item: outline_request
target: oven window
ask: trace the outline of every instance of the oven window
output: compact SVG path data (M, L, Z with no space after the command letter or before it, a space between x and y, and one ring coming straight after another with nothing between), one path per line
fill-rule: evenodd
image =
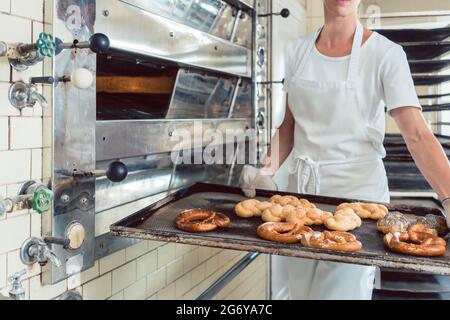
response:
M122 120L179 119L194 119L247 118L252 116L252 83L250 79L241 79L237 77L215 74L193 69L185 69L177 66L161 65L154 62L138 60L120 55L98 55L97 60L97 120Z

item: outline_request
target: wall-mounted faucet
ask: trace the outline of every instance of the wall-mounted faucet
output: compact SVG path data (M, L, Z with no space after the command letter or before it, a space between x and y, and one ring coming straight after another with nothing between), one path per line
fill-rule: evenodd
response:
M62 264L60 260L50 248L49 245L52 244L60 245L67 249L70 243L69 239L65 238L43 237L44 238L31 237L24 242L21 247L20 252L20 256L22 263L27 265L31 265L37 262L40 266L44 266L50 261L54 265L59 268Z
M25 290L22 283L22 277L26 275L26 270L24 269L22 270L17 272L10 277L9 280L12 286L11 290L9 291L9 295L10 299L15 300L25 300Z
M44 108L48 108L48 103L45 97L39 92L38 88L35 84L31 83L27 84L22 81L19 81L12 84L9 90L8 97L11 105L20 110L27 107L32 108L38 103Z
M11 66L18 71L24 71L30 66L34 65L42 61L46 57L54 57L56 50L56 44L52 35L42 32L39 36L39 38L36 43L30 44L25 44L21 43L15 44L10 44L0 41L0 57L3 56L7 57Z

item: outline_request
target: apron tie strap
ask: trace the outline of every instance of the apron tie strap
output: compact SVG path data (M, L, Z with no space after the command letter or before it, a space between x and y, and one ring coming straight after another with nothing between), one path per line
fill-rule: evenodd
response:
M320 183L319 168L319 164L307 156L299 156L294 159L293 164L289 169L290 174L297 174L297 186L299 186L298 192L304 194L320 194Z

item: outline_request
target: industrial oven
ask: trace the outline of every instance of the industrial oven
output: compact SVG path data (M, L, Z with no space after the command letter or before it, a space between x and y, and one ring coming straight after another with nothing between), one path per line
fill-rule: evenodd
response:
M47 284L57 282L92 266L95 260L132 244L134 240L115 238L109 234L109 225L132 212L122 206L129 204L135 209L155 201L158 196L199 181L212 181L228 185L234 185L240 172L240 158L255 164L270 140L271 77L270 75L272 0L45 0L45 31L54 34L58 48L56 56L45 61L44 74L52 78L51 85L44 85L44 94L52 106L44 111L44 175L53 190L52 209L43 215L43 234L51 237L50 248L61 261L61 265L48 263L43 270L43 282ZM69 80L74 70L88 70L93 76L91 85L77 86ZM213 155L222 160L211 164L196 160L206 148L214 148ZM57 239L78 238L74 247L61 246ZM229 139L219 139L217 135L227 131L240 133ZM179 131L189 135L191 141L180 143ZM193 163L181 162L179 158L192 159ZM233 150L218 154L222 150ZM204 132L211 132L206 138Z

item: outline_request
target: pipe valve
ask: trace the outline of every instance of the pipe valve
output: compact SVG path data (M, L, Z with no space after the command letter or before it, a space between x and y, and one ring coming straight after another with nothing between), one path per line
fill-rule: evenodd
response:
M14 210L32 209L41 214L50 210L52 202L53 196L52 191L42 184L33 181L29 181L23 185L17 196L7 198L3 199L0 196L0 217L6 213L16 211Z
M4 56L8 58L11 66L18 71L25 71L27 68L40 62L46 57L53 57L56 52L56 44L51 34L43 32L41 32L36 43L30 44L19 43L17 44L8 44L4 42L0 42L0 56Z

